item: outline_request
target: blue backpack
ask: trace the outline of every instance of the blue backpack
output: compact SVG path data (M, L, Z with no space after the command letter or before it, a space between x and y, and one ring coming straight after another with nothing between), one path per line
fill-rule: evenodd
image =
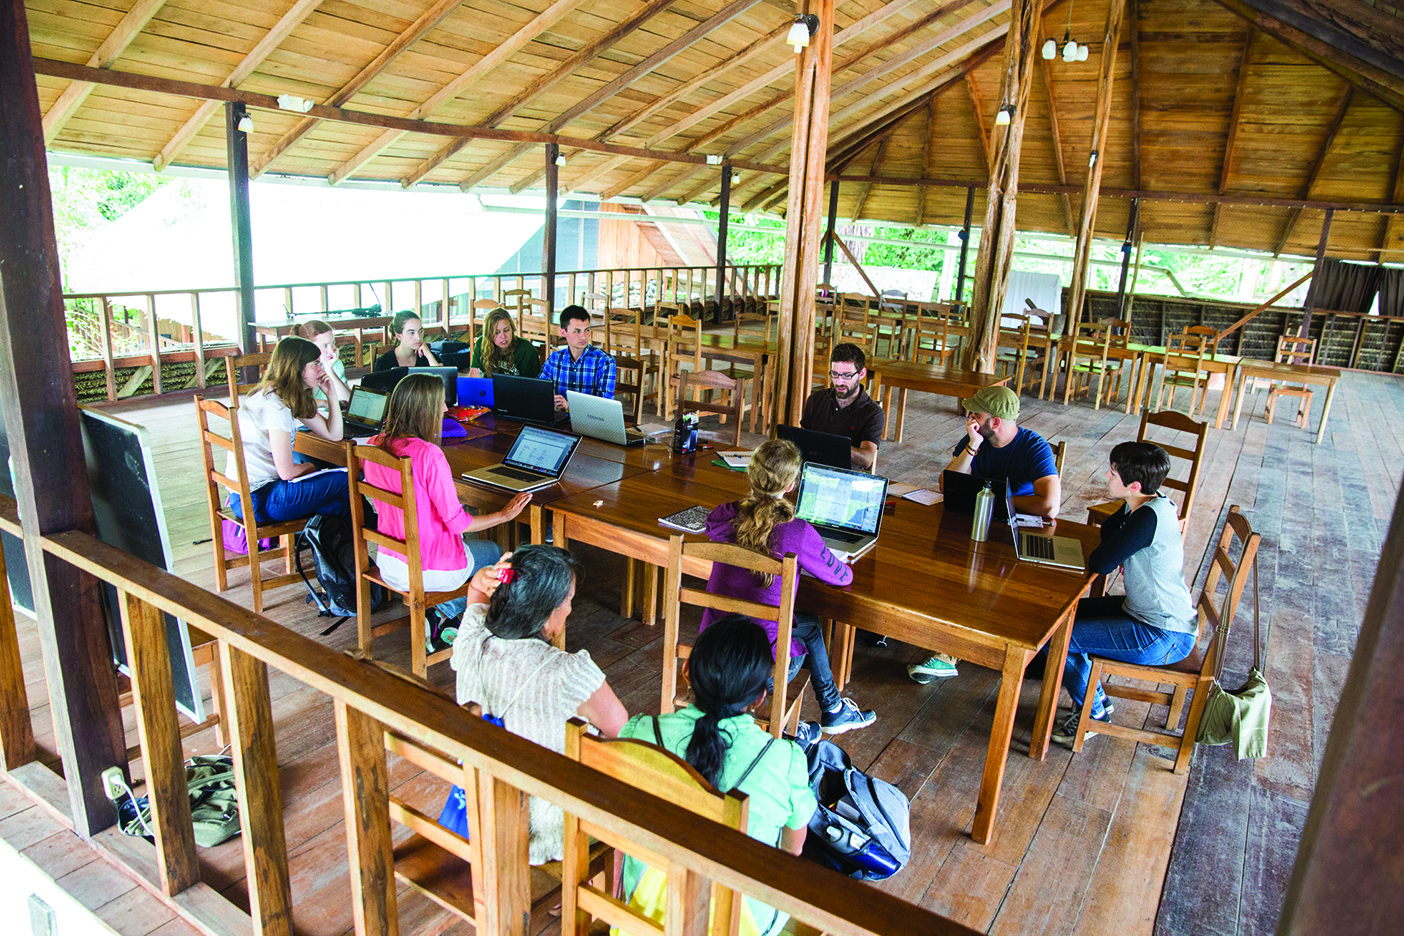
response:
M809 782L820 804L810 820L803 854L808 858L856 879L872 881L886 879L904 867L911 858L910 801L896 786L856 769L845 751L831 741L819 740L808 748Z

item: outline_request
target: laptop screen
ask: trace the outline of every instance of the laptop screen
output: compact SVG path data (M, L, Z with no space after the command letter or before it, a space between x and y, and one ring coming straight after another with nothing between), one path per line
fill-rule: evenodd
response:
M886 496L887 480L881 477L853 471L832 468L810 462L803 466L796 515L817 526L825 526L871 534L877 532Z
M388 395L372 392L356 387L352 392L349 402L347 416L364 425L378 426L383 419L388 401Z
M408 374L429 374L439 378L445 385L445 401L447 405L452 406L457 405L458 387L458 372L456 367L409 367Z
M579 440L576 436L525 425L504 460L505 464L515 467L525 468L552 475L560 475Z

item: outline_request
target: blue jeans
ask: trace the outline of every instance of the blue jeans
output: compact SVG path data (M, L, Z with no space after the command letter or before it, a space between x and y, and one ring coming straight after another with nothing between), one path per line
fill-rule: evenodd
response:
M343 471L324 474L305 481L272 481L251 491L255 518L261 522L281 522L319 514L333 514L349 516L350 510L349 490L347 474ZM245 515L239 496L231 494L228 503L236 515L241 518Z
M827 649L824 643L820 617L811 613L795 613L791 635L804 646L806 652L799 656L791 656L788 678L793 679L803 667L809 670L812 690L822 709L826 712L838 705L841 699L832 674Z
M502 556L502 550L496 542L471 536L465 539L465 547L469 562L469 578L480 568L494 564ZM449 601L436 606L436 610L446 619L457 619L466 611L467 599L466 595Z
M1076 613L1065 668L1064 683L1076 705L1082 706L1086 696L1091 668L1091 655L1137 664L1161 665L1177 662L1188 656L1195 646L1196 634L1176 632L1144 624L1129 616L1123 609L1123 595L1080 599ZM1096 689L1091 717L1102 717L1107 699L1099 684Z

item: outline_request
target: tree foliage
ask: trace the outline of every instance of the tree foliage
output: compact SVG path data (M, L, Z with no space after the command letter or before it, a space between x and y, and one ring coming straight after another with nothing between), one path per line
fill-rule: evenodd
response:
M61 258L66 260L71 249L73 237L83 231L115 220L139 204L158 189L172 182L172 177L150 173L133 173L53 165L48 168L56 237Z

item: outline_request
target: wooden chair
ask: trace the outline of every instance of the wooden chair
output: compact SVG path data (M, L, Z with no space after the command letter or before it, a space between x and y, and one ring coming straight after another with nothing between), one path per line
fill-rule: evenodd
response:
M662 388L663 404L659 415L671 421L675 415L676 398L673 393L673 387L679 381L681 372L689 368L695 372L705 370L701 342L702 326L700 321L680 312L675 312L666 318L666 357L663 376L660 382ZM660 308L668 304L659 302Z
M546 301L539 299L528 297L523 299L517 313L517 330L519 335L532 341L543 349L543 361L557 345L562 343L556 324L548 318Z
M1191 392L1188 413L1194 413L1196 395L1199 399L1198 412L1202 416L1208 391L1209 374L1205 366L1206 358L1212 356L1212 345L1204 335L1188 332L1170 336L1166 348L1156 363L1162 374L1160 387L1157 391L1155 409L1160 411L1167 389L1169 393L1169 406L1173 410L1176 392L1181 388L1189 388Z
M876 358L876 350L880 329L880 323L873 320L866 296L841 294L837 305L834 334L835 343L853 343L862 349L867 356Z
M1073 341L1065 354L1066 374L1064 404L1067 405L1073 392L1082 393L1081 386L1085 379L1089 392L1092 378L1097 377L1097 391L1094 398L1094 410L1099 409L1103 394L1107 394L1109 377L1116 376L1116 391L1107 395L1108 402L1113 403L1119 397L1125 360L1109 356L1113 343L1125 347L1130 325L1116 318L1105 323L1080 323Z
M1293 397L1299 400L1296 424L1302 428L1306 428L1313 397L1312 388L1306 385L1272 381L1269 386L1266 408L1267 423L1272 424L1276 402L1280 397ZM1317 343L1316 339L1282 335L1279 339L1276 357L1278 363L1309 366L1313 364Z
M749 341L768 343L772 340L773 317L768 308L763 305L751 312L738 305L733 322L733 334L736 341Z
M773 685L768 718L764 720L773 736L778 738L786 730L793 734L798 725L801 699L810 679L806 672L787 685L798 563L793 553L779 560L734 544L705 542L684 542L681 534L672 534L669 546L669 563L665 571L664 588L665 625L663 643L661 712L672 712L680 700L677 693L678 663L690 655L691 645L680 643L680 619L683 605L729 613L741 613L760 620L776 620L778 624ZM691 565L701 562L721 562L760 574L772 574L781 578L781 598L778 607L711 594L704 589L683 587L682 580L684 562Z
M739 447L744 413L747 406L746 393L747 378L736 377L714 370L680 371L678 378L677 409L678 414L689 412L720 414L722 426L730 417L732 429L731 445ZM723 404L705 398L710 391L718 391L726 395L730 402ZM751 407L752 431L755 431L756 410ZM689 390L695 395L696 399L689 397Z
M744 833L748 823L748 797L738 791L724 793L711 786L698 772L678 756L654 744L631 738L602 739L589 734L584 720L575 717L567 722L565 756L646 792L659 796L705 819ZM592 838L658 869L666 869L672 906L683 907L682 895L691 891L695 873L636 843L619 837L566 811L565 818L565 856L563 862L561 936L587 936L593 919L628 932L658 933L658 925L589 882L592 874L588 858ZM711 887L712 933L736 935L740 930L742 896L714 882Z
M1030 352L1031 318L1021 314L1004 314L1000 319L996 350L995 370L998 375L1007 374L1012 377L1012 389L1018 394L1023 392L1025 382L1024 378Z
M262 614L264 591L302 581L294 568L297 545L296 535L305 527L308 517L281 522L258 522L254 514L236 408L196 395L197 416L212 537L212 544L217 590L222 592L228 589L227 570L248 566L250 570L254 611ZM247 556L230 555L225 548L223 525L224 519L244 529L248 549ZM213 451L217 448L231 454L235 467L235 477L231 478L215 465ZM240 496L245 515L241 518L220 500L220 486ZM284 572L274 576L265 576L260 565L268 559L284 559ZM210 416L224 420L228 427L228 437L211 429ZM277 547L271 550L260 550L259 539L279 539Z
M426 645L427 609L464 595L467 589L441 592L424 592L416 506L410 457L395 457L374 446L348 446L348 469L357 581L357 623L359 648L367 659L371 659L373 639L406 627L410 628L412 673L423 678L429 665L449 658L451 647L428 655ZM377 566L371 563L368 548L371 542L406 556L410 583L408 589L395 588L387 583ZM396 539L366 525L362 497L400 509L404 516L404 539ZM371 584L378 584L387 591L401 596L409 611L406 616L375 626L371 625ZM400 479L399 490L376 486L362 477L364 461L398 472Z
M1056 473L1061 477L1064 467L1066 455L1067 442L1065 440L1050 444L1054 455Z
M1089 693L1106 676L1116 676L1152 684L1156 688L1103 684L1103 691L1110 696L1169 706L1164 730L1145 729L1099 722L1094 732L1154 745L1178 747L1173 771L1179 775L1187 770L1211 683L1220 676L1226 642L1249 572L1255 562L1260 539L1236 505L1231 507L1223 530L1216 545L1206 581L1197 601L1200 643L1183 661L1163 666L1143 665L1093 657L1089 681ZM1073 750L1082 751L1092 706L1086 703L1082 709ZM1183 733L1175 732L1183 712L1187 693L1193 693ZM1174 687L1172 692L1161 692L1157 686L1168 683ZM1234 539L1239 541L1237 562L1232 557Z
M237 408L241 397L255 386L262 377L272 357L272 352L260 352L251 354L235 355L225 358L226 376L230 396L228 405L232 408ZM256 380L251 383L240 383L239 379L244 368L256 368Z
M615 399L619 399L622 395L626 395L633 401L624 408L624 415L636 425L641 421L644 396L645 363L639 359L615 354L616 375Z
M1172 460L1171 472L1162 483L1162 487L1181 492L1178 513L1182 535L1187 527L1194 501L1209 425L1172 410L1153 412L1145 410L1135 440L1139 442L1152 442L1163 448ZM1118 500L1090 506L1088 523L1099 525L1121 508L1122 502ZM1176 443L1180 443L1180 432L1193 437L1193 444L1190 448L1180 444L1170 444L1162 438L1151 438L1151 431L1154 427L1169 431ZM1177 458L1187 464L1183 478L1173 477L1179 473L1174 462Z
M915 363L931 364L943 366L949 363L956 350L950 331L951 320L949 314L939 312L933 315L921 315L913 320L910 344L910 359Z

